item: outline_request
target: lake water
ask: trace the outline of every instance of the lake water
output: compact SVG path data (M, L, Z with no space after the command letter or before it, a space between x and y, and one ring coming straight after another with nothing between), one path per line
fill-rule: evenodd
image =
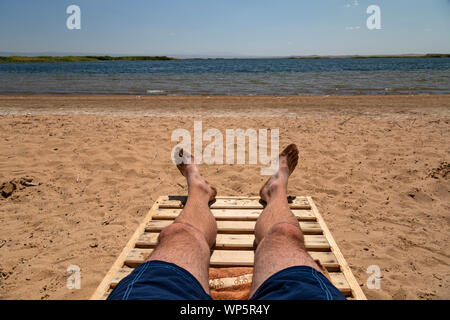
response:
M437 94L450 93L450 58L332 58L328 59L230 59L151 61L120 61L57 63L0 63L0 94L60 93L73 94L195 95L273 95L328 94Z

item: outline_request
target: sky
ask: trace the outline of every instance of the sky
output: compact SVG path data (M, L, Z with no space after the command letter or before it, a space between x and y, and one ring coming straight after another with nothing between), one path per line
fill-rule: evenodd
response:
M431 53L450 53L450 0L68 0L0 0L0 54L10 53L27 55L40 54L161 55L184 57L296 56L309 55L361 55ZM65 12L69 5L79 5L81 12L81 29L69 30L65 24L70 15ZM379 5L381 29L368 30L366 22L370 15L366 11L370 5Z

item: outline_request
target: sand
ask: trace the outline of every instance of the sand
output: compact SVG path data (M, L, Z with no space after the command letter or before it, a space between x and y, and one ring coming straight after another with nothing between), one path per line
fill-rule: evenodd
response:
M202 120L204 129L279 128L281 147L293 142L300 147L300 162L289 183L289 193L295 195L312 195L357 279L369 299L450 299L450 261L449 228L450 216L450 96L349 96L237 97L37 96L0 96L0 183L5 193L12 192L7 199L0 195L0 299L88 299L155 200L161 195L186 194L185 181L170 160L170 152L175 143L170 140L172 131L178 127L192 131L194 120ZM266 178L260 175L260 165L201 165L200 170L218 190L219 195L256 195ZM71 291L66 287L67 269L72 264L81 268L81 289ZM381 268L381 288L373 291L367 287L367 269L372 264ZM13 191L9 181L17 187Z

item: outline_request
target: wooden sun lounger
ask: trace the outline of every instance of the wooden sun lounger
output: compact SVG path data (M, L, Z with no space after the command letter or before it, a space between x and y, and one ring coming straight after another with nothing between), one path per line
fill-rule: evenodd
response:
M221 196L211 206L211 210L217 220L218 230L216 245L212 253L210 263L211 267L252 267L254 258L253 242L254 238L253 233L256 220L263 208L258 197L241 197ZM337 288L348 298L360 300L365 300L366 298L350 269L311 197L298 196L289 198L291 210L298 219L300 227L305 235L305 244L307 250L315 260L319 262L327 271L330 279ZM162 196L157 200L135 232L92 296L92 300L105 299L118 282L143 262L157 244L157 238L160 231L174 220L180 212L187 197L181 196ZM222 278L222 284L235 283L236 279L232 278ZM239 280L251 281L251 274L239 278ZM213 287L217 284L211 279L209 287Z

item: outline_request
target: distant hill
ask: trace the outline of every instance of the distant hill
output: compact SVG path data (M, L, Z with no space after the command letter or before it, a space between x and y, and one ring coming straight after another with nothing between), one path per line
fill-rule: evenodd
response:
M333 56L321 56L317 55L307 56L291 56L288 58L293 59L316 59L339 58L354 58L358 59L373 58L446 58L450 57L450 54L439 54L435 53L437 54L428 54L418 55L414 54L400 55L355 55Z
M0 57L0 63L21 63L44 62L84 62L97 61L95 62L104 61L131 61L164 60L178 60L175 58L164 56L123 56L119 57L103 56L35 56L31 57L27 56L9 56L7 57Z
M369 58L449 58L450 54L443 54L435 53L433 54L422 54L424 55L417 54L395 55L352 55L330 56L311 55L309 56L291 56L285 57L281 56L271 57L242 57L238 58L226 57L189 57L179 58L164 56L108 56L94 55L78 56L74 55L58 56L21 56L17 55L9 56L0 56L0 63L22 63L45 62L82 62L117 61L138 61L161 60L196 60L219 59L260 59L264 58L279 59L319 59L342 58L364 59Z

